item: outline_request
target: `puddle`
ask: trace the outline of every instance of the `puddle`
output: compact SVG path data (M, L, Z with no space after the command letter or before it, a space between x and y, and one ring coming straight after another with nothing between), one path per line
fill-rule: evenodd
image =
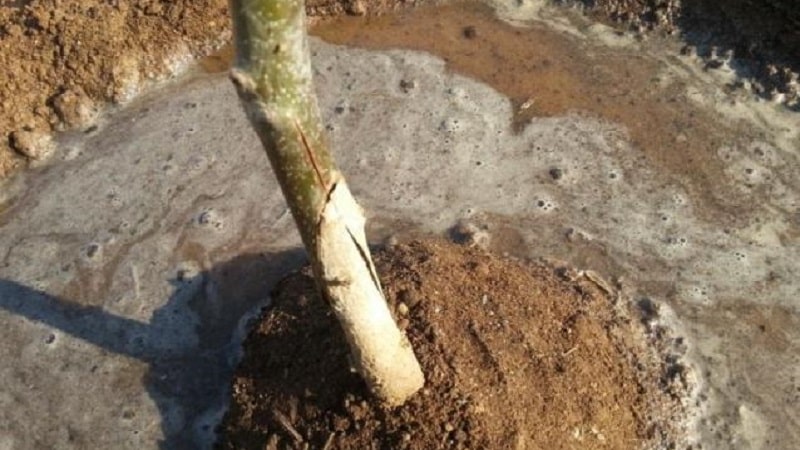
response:
M604 46L560 32L544 24L534 23L525 28L515 27L496 18L489 7L476 4L460 4L439 7L419 8L391 16L375 17L341 17L319 25L313 33L331 43L370 49L398 48L428 52L443 59L450 70L486 83L507 96L515 106L514 126L518 131L533 117L560 116L571 113L588 115L622 125L629 135L629 140L642 154L648 164L655 165L690 185L692 195L703 199L703 203L732 219L740 213L729 200L733 194L720 186L724 168L717 155L717 149L724 145L735 145L747 134L742 124L718 122L709 111L695 106L687 97L685 84L670 80L663 63L642 55L634 44L629 49Z

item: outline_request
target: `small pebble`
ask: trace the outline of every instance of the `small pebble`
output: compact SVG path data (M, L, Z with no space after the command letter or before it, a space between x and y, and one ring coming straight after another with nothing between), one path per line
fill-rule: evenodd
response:
M95 257L101 249L100 245L96 243L92 243L87 246L86 253L86 257L91 259Z
M367 11L366 5L363 0L351 0L348 4L347 10L349 14L360 16L365 15Z
M416 84L415 81L411 80L406 80L404 79L400 81L400 88L404 93L408 93L410 91L415 88Z
M12 148L20 154L32 160L41 160L45 159L53 153L55 147L48 133L33 131L29 131L21 130L13 132L10 136L10 141Z
M93 120L97 113L96 107L90 98L81 91L73 90L68 90L55 97L53 101L53 108L58 116L64 123L67 127L78 127L86 124Z
M399 329L404 331L410 326L410 322L409 320L404 318L405 319L400 319L398 322L398 327L401 328Z
M385 247L389 248L393 248L397 246L399 244L399 240L397 236L395 235L390 235L385 241Z
M397 308L397 312L401 315L407 315L409 312L409 307L404 303L402 302L398 304Z

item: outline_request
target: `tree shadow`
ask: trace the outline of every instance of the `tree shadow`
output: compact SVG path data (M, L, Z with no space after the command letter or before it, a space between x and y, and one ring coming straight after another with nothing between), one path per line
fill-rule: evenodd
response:
M196 274L181 274L170 282L176 287L168 301L154 313L149 324L110 313L97 306L86 306L58 298L12 281L0 279L0 308L56 329L109 351L146 362L150 367L142 381L159 410L164 438L159 444L162 449L197 449L208 445L214 438L214 428L227 401L230 379L238 359L247 318L261 306L266 305L270 289L281 277L305 264L306 256L301 248L281 252L243 255Z

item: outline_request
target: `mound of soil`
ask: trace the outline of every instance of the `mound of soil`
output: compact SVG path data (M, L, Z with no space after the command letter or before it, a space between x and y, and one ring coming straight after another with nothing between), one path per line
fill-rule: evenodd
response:
M47 156L49 132L58 127L79 127L90 122L98 107L108 101L124 101L135 95L143 81L160 77L175 70L183 62L175 58L188 59L192 56L210 51L218 44L228 26L227 0L180 0L176 1L142 0L115 1L85 0L8 0L0 2L0 88L6 94L0 104L0 129L3 135L0 150L0 177L24 162L24 157L37 160Z
M146 82L160 79L173 74L194 57L208 54L230 40L228 0L0 0L0 99L0 180L30 160L45 159L52 150L50 135L54 130L81 128L90 125L98 110L107 103L123 102L133 97ZM414 4L414 0L308 0L307 9L311 17L346 13L361 14L390 10L405 4Z
M371 398L359 376L351 370L344 336L328 307L319 299L308 269L284 279L273 292L273 304L265 310L244 345L244 356L234 376L231 406L220 427L219 449L312 448L335 449L373 448L412 449L469 448L526 449L671 447L678 433L671 423L681 415L680 399L684 391L680 370L662 359L646 343L639 322L629 320L620 301L608 294L608 285L595 277L570 277L571 271L498 258L481 250L438 241L417 241L382 251L375 257L390 305L401 328L406 331L426 374L426 386L403 406L387 410Z

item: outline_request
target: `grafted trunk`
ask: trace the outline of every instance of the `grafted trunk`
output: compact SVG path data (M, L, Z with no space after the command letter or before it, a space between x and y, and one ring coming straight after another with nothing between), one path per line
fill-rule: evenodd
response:
M311 261L320 291L333 309L347 337L356 367L374 394L389 405L399 405L424 385L424 378L419 364L407 339L394 323L385 300L369 251L364 232L364 215L352 196L342 175L336 168L327 145L312 82L312 72L305 28L305 9L303 0L231 0L231 9L234 25L236 56L231 75L246 113L262 142L294 218Z

